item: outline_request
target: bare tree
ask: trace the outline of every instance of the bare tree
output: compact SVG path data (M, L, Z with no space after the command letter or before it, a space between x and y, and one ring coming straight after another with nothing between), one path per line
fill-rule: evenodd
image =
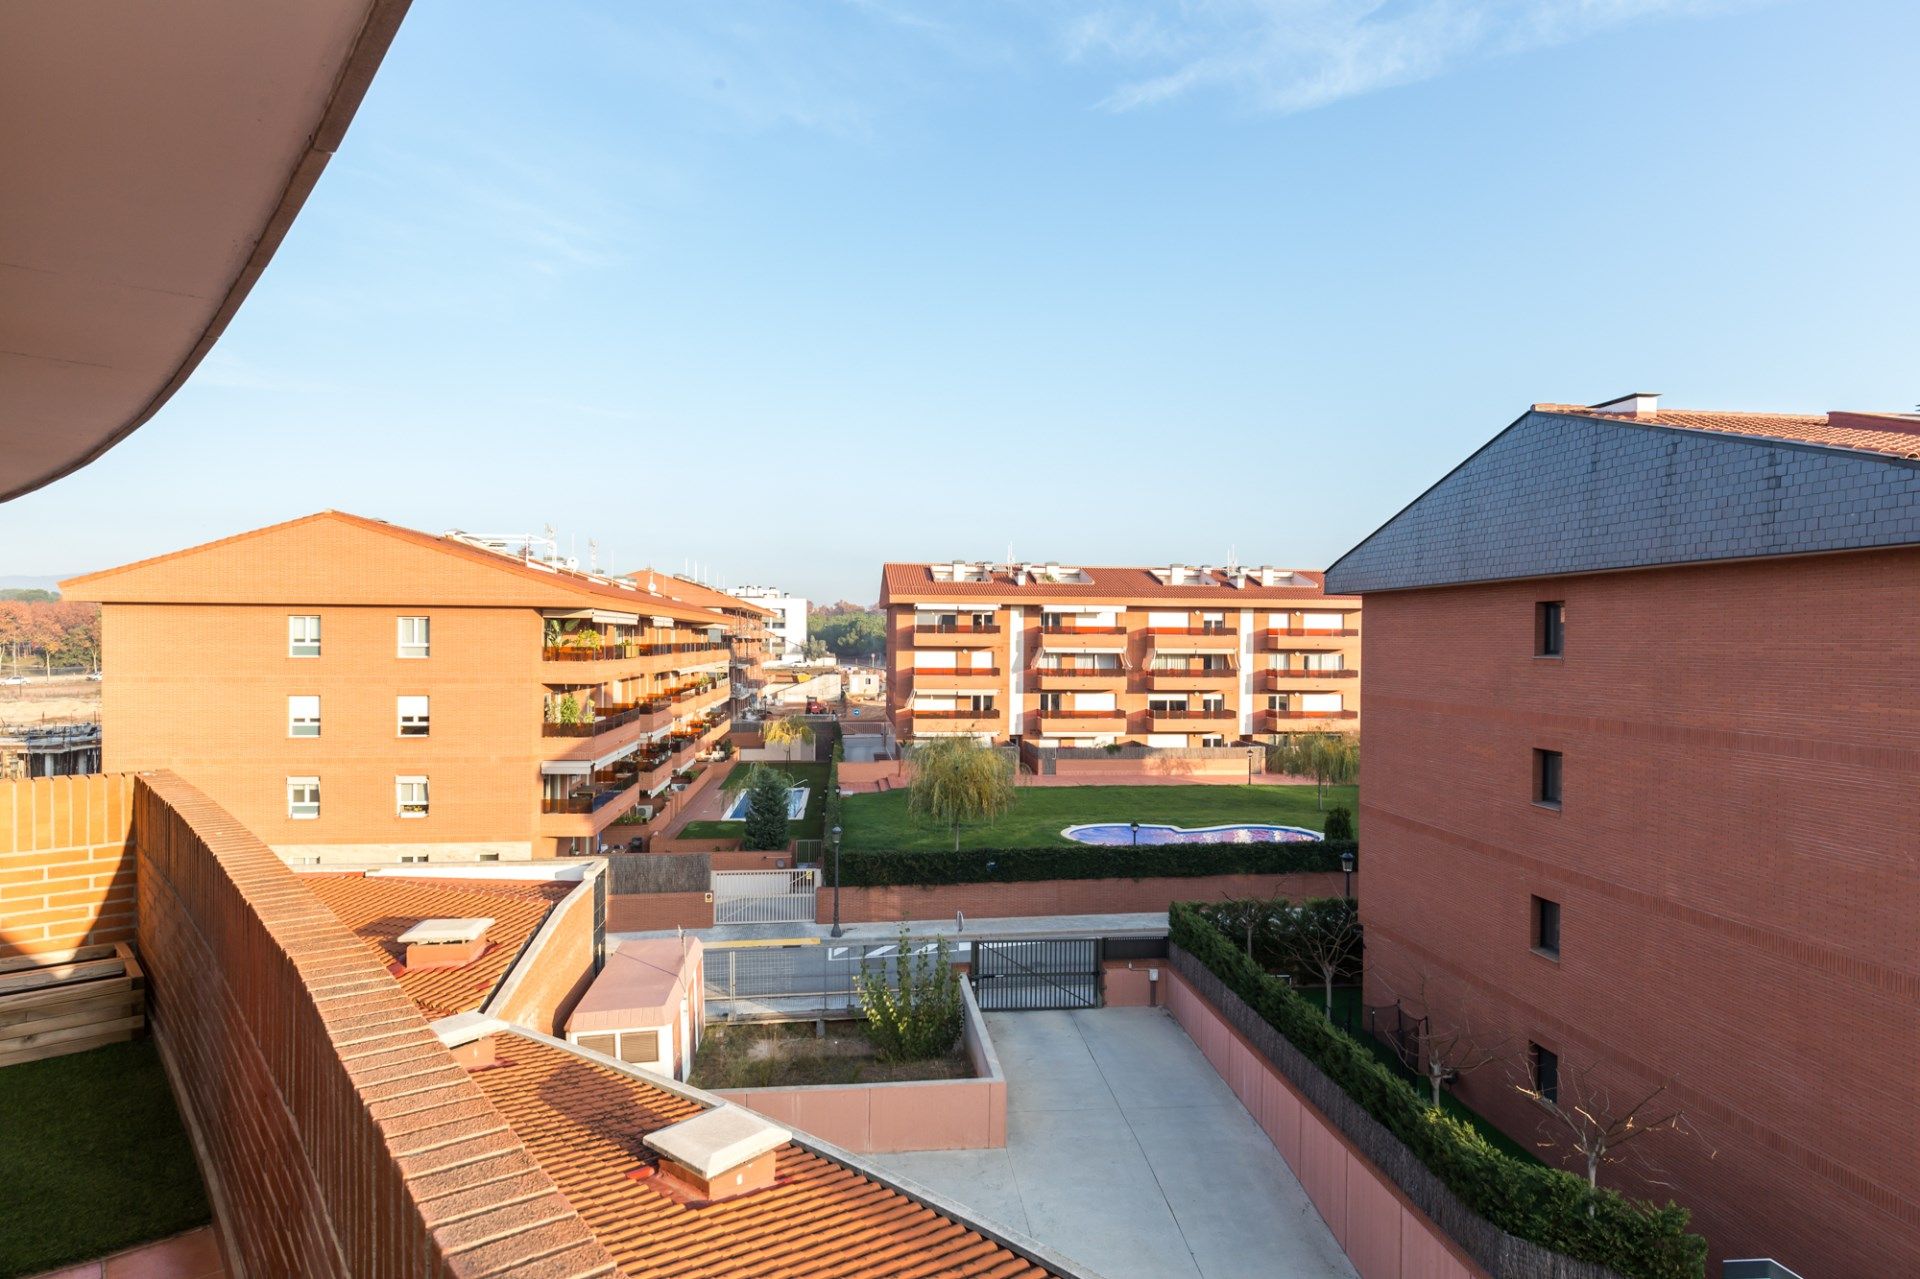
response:
M1360 954L1362 933L1354 902L1348 899L1328 898L1307 901L1284 909L1277 918L1278 932L1276 940L1280 953L1291 964L1318 977L1323 987L1326 1014L1332 1019L1332 991L1336 978L1350 970Z
M1509 1035L1490 1042L1475 1031L1464 1001L1448 998L1424 969L1414 968L1410 980L1400 983L1406 989L1398 989L1392 980L1383 975L1379 978L1402 1007L1409 1005L1418 1010L1411 1037L1395 1040L1391 1045L1406 1066L1426 1078L1430 1091L1430 1107L1440 1108L1442 1088L1477 1069L1512 1056L1512 1039Z
M1664 1100L1665 1082L1619 1095L1595 1079L1593 1063L1574 1071L1559 1070L1551 1093L1543 1091L1537 1078L1515 1088L1537 1105L1546 1116L1540 1148L1571 1151L1583 1160L1589 1185L1597 1188L1601 1166L1622 1163L1624 1148L1651 1133L1666 1132L1685 1134L1693 1132L1681 1110Z

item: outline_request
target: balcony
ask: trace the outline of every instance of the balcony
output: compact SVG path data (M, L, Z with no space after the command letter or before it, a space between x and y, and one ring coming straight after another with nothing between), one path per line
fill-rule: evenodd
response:
M1041 627L1039 634L1040 651L1064 652L1124 652L1128 643L1128 635L1125 627Z
M1335 726L1338 721L1356 720L1360 712L1353 710L1318 710L1314 711L1265 709L1259 712L1259 723L1266 732L1299 732L1319 726Z
M1028 668L1027 681L1036 689L1055 691L1077 690L1096 691L1114 690L1124 685L1129 671L1123 664L1110 667L1073 666Z
M1116 709L1042 709L1026 717L1033 725L1031 732L1045 736L1099 734L1120 734L1126 732L1127 720L1126 712Z
M1339 646L1340 641L1360 636L1357 628L1270 628L1263 632L1265 647L1271 651L1283 651L1305 647L1318 648Z
M633 659L644 655L649 646L636 641L619 640L594 642L589 640L545 645L542 650L542 661L567 663L611 662Z
M664 700L623 704L613 704L600 708L592 722L571 724L548 722L542 724L542 736L572 738L596 737L636 723L641 724L641 731L650 731L667 725L671 721L670 704Z
M978 647L983 638L991 642L1004 632L999 624L983 624L957 623L952 625L916 625L912 628L913 646L921 648L945 648Z
M1261 672L1261 687L1269 691L1296 691L1304 686L1313 686L1322 681L1352 680L1358 677L1360 671L1350 668L1324 669L1289 667L1267 668Z
M1189 626L1185 627L1151 627L1145 632L1151 637L1156 650L1223 652L1238 652L1240 644L1240 635L1236 628L1216 626Z
M986 734L999 735L1004 732L1006 722L1004 712L998 709L983 710L965 709L924 709L910 706L911 730L916 735L968 734Z
M1157 733L1214 733L1232 730L1237 723L1238 713L1233 708L1149 709L1149 731Z
M1209 667L1191 665L1187 666L1154 666L1147 671L1147 684L1152 691L1212 690L1231 686L1237 678L1238 670L1230 665Z
M969 690L997 690L1003 683L1003 671L997 667L930 667L914 666L908 671L917 687L923 686L927 689L946 688Z

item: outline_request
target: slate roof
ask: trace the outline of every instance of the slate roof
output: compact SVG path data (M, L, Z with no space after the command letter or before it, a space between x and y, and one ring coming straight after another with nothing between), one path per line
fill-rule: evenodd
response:
M776 1184L732 1200L693 1207L628 1174L658 1161L641 1137L706 1110L704 1103L550 1042L508 1031L494 1039L495 1062L471 1075L530 1153L628 1275L750 1279L781 1274L827 1279L1045 1279L1065 1273L1033 1261L970 1223L916 1200L863 1172L792 1141L776 1150Z
M1920 545L1920 418L1887 414L1757 414L1665 409L1637 416L1568 405L1536 405L1335 563L1326 576L1331 589L1354 594L1750 558Z
M1308 580L1309 585L1235 587L1223 569L1211 569L1204 584L1170 586L1160 581L1148 567L1084 566L1079 569L1091 580L1084 583L1031 582L1019 583L997 566L986 581L956 582L936 580L928 563L890 563L883 565L882 602L909 603L918 600L949 600L1146 603L1160 602L1237 607L1255 603L1321 602L1327 598L1319 571L1289 570Z

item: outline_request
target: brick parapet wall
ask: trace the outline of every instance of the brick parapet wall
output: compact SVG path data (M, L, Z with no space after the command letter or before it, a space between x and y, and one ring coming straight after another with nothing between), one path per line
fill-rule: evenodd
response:
M596 869L557 905L519 957L506 982L485 1009L488 1014L550 1034L563 1035L566 1018L596 976L598 950L595 923L595 895L601 888L602 872Z
M87 775L0 782L0 958L25 954L57 954L80 946L133 940L135 930L134 862L129 841L133 783L128 776Z
M607 1275L614 1263L389 975L260 841L197 790L167 773L139 777L133 796L133 829L138 850L139 946L152 986L151 1024L215 1203L228 1269L234 1275Z
M1269 898L1281 896L1296 900L1340 895L1344 881L1339 873L1315 872L1292 874L1000 882L924 886L842 887L841 916L844 923L949 918L958 910L973 918L1165 912L1173 901L1216 901L1229 898ZM833 915L830 872L817 897L817 920L828 923Z

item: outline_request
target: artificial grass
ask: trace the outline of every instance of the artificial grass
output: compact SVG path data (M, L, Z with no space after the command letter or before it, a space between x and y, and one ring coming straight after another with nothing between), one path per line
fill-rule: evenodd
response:
M0 1279L7 1279L85 1261L206 1224L211 1216L202 1181L153 1042L145 1039L0 1069Z
M1193 827L1237 823L1268 823L1324 830L1325 813L1317 805L1313 785L1198 785L1142 786L1105 785L1099 786L1019 788L1013 807L997 821L960 829L960 848L1082 847L1059 834L1067 825L1135 821ZM951 829L919 821L908 814L908 791L902 790L846 796L843 802L844 847L850 850L942 851L955 847ZM1328 787L1326 806L1357 807L1357 786Z
M793 785L809 787L809 794L805 811L801 817L788 823L791 839L822 839L822 814L828 765L823 763L743 762L736 765L722 783L724 790L731 792L741 790L754 767L769 768L787 775ZM690 840L738 840L744 836L745 823L739 821L705 820L688 823L675 837Z

